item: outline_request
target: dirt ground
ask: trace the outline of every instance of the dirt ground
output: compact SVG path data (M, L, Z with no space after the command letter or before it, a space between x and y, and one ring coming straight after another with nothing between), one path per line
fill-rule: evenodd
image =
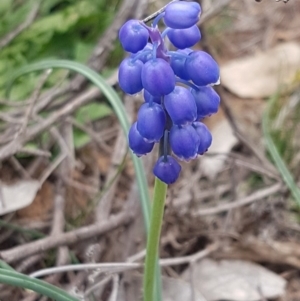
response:
M277 95L277 102L272 108L269 130L298 187L300 182L299 158L300 96L300 26L300 0L291 0L287 3L265 0L258 2L251 0L207 0L203 3L203 17L199 24L202 34L202 41L197 47L211 53L221 65L221 85L216 88L222 99L220 112L204 121L213 132L214 142L210 151L193 162L184 164L179 181L169 187L165 212L160 252L163 266L165 300L234 300L238 301L263 300L291 301L300 299L300 241L299 206L270 154L262 126L265 109L271 98ZM91 270L73 271L43 276L44 279L73 293L84 300L140 300L142 268L129 265L134 262L141 263L144 257L145 231L133 165L126 146L126 141L114 115L110 115L98 121L87 123L83 130L90 134L91 142L76 150L72 141L72 130L76 126L70 117L73 111L66 109L66 100L77 107L81 99L102 101L100 92L86 85L80 77L74 77L71 82L78 81L77 90L67 85L48 92L53 99L58 99L57 117L47 128L53 138L47 146L41 144L41 153L30 157L14 156L18 149L3 160L0 171L2 188L28 180L32 188L25 189L22 193L33 191L35 198L31 205L2 216L0 232L0 257L22 273L30 274L44 268L77 263L128 263L124 266L99 267ZM116 29L129 17L140 17L163 6L162 1L153 1L147 6L147 1L140 1L133 11L128 1L123 1L118 17L96 47L104 44L105 52L90 59L90 65L97 70L102 70L116 35ZM47 300L28 290L14 289L1 285L0 300ZM139 96L122 96L127 110L133 121L142 100ZM152 165L156 157L154 153L142 159L148 176L149 188L153 185ZM47 155L48 150L55 151L55 144L65 151L54 159ZM1 129L1 141L15 127ZM281 62L276 61L281 48L286 58ZM43 184L37 194L34 179ZM48 94L40 94L39 102L45 101ZM12 195L17 195L21 188L17 185ZM114 75L110 79L112 85L116 85L116 79ZM0 157L6 144L1 142ZM285 67L288 75L280 77ZM34 134L31 139L39 141Z

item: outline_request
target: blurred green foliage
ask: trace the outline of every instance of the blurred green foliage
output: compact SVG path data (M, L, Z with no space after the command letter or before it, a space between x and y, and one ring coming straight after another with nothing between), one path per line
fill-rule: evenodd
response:
M42 0L38 15L34 22L8 45L0 50L0 97L4 97L4 88L10 73L17 68L26 64L46 58L56 58L73 60L84 63L89 57L97 40L112 21L118 5L118 0ZM0 37L4 37L8 33L15 29L20 24L25 21L33 6L39 0L0 0ZM21 79L14 86L11 95L12 99L21 99L27 97L34 88L38 75L33 73ZM52 74L47 82L48 85L56 83L61 76L63 71L57 71Z

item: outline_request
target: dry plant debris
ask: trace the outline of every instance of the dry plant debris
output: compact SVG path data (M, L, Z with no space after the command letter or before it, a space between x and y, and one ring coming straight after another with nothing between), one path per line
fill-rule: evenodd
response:
M225 298L232 300L261 300L272 298L278 301L299 299L300 237L299 214L278 172L266 154L261 131L262 112L266 102L263 98L271 96L277 89L282 67L276 56L285 52L284 62L288 62L285 75L284 110L277 122L277 129L299 122L293 113L299 111L299 85L300 1L290 1L286 6L269 1L202 1L209 9L199 25L203 34L203 40L199 46L211 52L222 65L222 84L220 92L223 102L223 109L208 122L208 127L217 132L214 150L196 162L184 165L181 180L169 189L161 247L165 292L165 300L213 300ZM126 156L126 146L115 119L110 113L100 120L78 124L73 112L90 102L103 103L100 91L87 85L82 76L68 77L62 74L58 85L46 91L48 74L44 74L29 99L13 104L3 99L0 103L10 109L0 113L1 125L0 139L1 181L0 198L15 200L8 205L32 202L31 206L10 214L2 215L0 234L0 256L18 270L29 274L45 268L76 262L92 264L120 264L102 271L95 267L89 270L59 273L46 279L88 300L93 295L100 300L137 300L141 296L140 275L145 243L145 237L132 165ZM146 16L148 1L123 0L112 23L100 38L88 62L97 72L104 69L121 24L128 18ZM38 295L1 285L0 300L41 300ZM78 128L90 137L88 145L76 150L70 137ZM293 142L293 158L291 165L296 180L299 184L299 144ZM139 96L124 99L128 111L133 120ZM162 7L161 1L154 1L148 9ZM121 264L136 264L135 271L130 271ZM267 281L252 276L249 270L255 274L262 273ZM148 158L145 164L148 172L154 158ZM117 82L113 73L108 82L113 86ZM38 141L36 149L29 148L27 143ZM34 10L27 18L31 23L36 16ZM49 138L46 143L40 138L46 133ZM216 278L223 271L226 276ZM125 162L125 169L118 169ZM62 132L62 125L68 129ZM6 196L12 192L14 197Z

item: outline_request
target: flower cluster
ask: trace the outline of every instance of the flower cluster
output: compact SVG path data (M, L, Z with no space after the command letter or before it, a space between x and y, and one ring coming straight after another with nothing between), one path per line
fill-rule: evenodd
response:
M201 8L197 2L173 1L165 8L164 12L158 15L150 26L138 20L129 20L121 28L119 32L119 39L125 51L130 52L130 56L122 61L119 68L119 84L123 91L129 94L134 94L143 91L145 103L139 109L136 122L132 126L129 133L129 145L132 151L139 157L152 151L154 144L160 142L160 156L154 167L153 172L159 179L168 184L174 183L178 178L181 168L178 162L171 154L180 160L189 161L206 152L212 141L212 137L207 127L200 120L217 112L220 101L219 96L211 86L219 82L219 67L214 59L207 53L203 51L193 51L190 47L194 46L201 38L201 34L196 24L199 20ZM166 37L176 47L178 51L168 51L165 42ZM162 19L167 27L163 32L159 31L157 24Z

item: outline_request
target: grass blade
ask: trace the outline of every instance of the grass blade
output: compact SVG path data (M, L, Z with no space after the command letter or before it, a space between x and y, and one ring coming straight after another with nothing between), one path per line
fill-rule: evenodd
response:
M274 142L270 133L269 125L270 121L270 112L271 108L275 103L279 96L274 96L269 100L267 108L264 113L263 118L262 126L263 130L263 133L265 140L267 148L277 168L281 175L283 180L289 189L291 193L295 199L297 206L300 206L300 190L297 186L292 175L288 169L285 163L282 159Z
M45 282L38 279L35 279L8 269L0 268L0 283L2 283L26 289L29 289L41 294L41 295L46 296L52 299L58 301L80 301L76 298L71 296L66 292L50 284Z

